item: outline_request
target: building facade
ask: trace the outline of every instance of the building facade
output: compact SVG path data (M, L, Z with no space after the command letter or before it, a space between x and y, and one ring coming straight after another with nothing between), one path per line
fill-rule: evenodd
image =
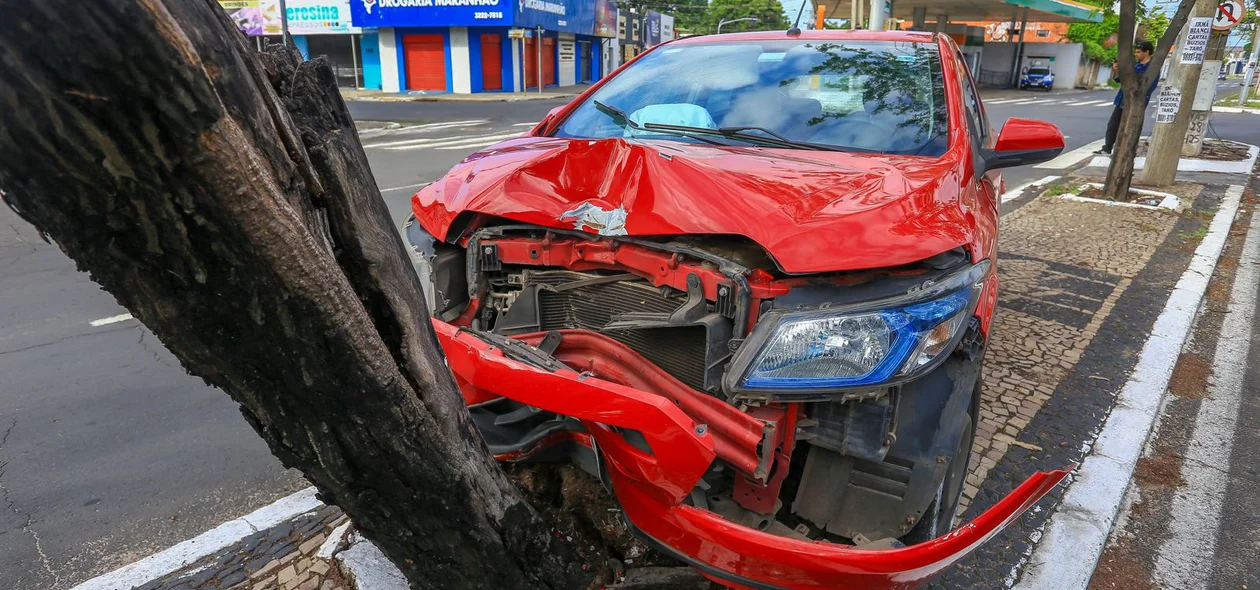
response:
M339 85L346 87L380 87L379 67L374 67L379 61L377 54L377 38L372 31L365 32L351 23L350 0L287 0L285 14L290 35L294 43L305 57L322 56L326 58L337 77ZM283 23L281 16L279 0L220 0L220 5L247 35L253 37L258 45L282 42Z
M604 74L603 39L615 35L616 7L609 0L351 0L351 23L375 36L378 61L372 65L379 74L379 88L388 92L444 92L455 93L510 92L553 86L564 86L597 80Z

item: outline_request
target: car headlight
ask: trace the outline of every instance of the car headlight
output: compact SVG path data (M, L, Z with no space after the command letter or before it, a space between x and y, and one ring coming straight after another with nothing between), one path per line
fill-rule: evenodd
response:
M727 387L733 391L802 390L821 392L892 383L909 380L932 368L956 346L972 314L989 267L987 260L928 288L893 299L834 308L795 312L771 312L758 323L746 346L734 360Z

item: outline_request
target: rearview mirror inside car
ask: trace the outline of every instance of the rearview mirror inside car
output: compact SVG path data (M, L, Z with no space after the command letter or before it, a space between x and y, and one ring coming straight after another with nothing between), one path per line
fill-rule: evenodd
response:
M1059 129L1053 124L1038 120L1011 118L1004 124L993 149L982 149L985 170L1037 164L1051 160L1058 156L1064 149L1064 138Z

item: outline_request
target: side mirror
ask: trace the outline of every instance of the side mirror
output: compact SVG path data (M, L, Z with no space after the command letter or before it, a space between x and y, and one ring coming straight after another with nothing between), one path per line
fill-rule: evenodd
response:
M1012 118L1007 120L1000 133L993 149L982 149L981 153L984 163L984 171L1003 168L1036 164L1048 161L1057 157L1064 150L1064 137L1056 126L1047 122L1028 119Z

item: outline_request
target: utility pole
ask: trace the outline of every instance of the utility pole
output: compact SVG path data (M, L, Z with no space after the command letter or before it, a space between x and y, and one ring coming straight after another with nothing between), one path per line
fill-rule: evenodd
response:
M1182 157L1197 157L1201 152L1207 124L1215 97L1216 86L1227 44L1228 31L1216 31L1212 35L1197 85L1197 90L1191 106L1192 112L1181 152Z
M1260 58L1260 21L1256 21L1252 26L1251 42L1252 52L1247 64L1243 82L1240 91L1238 101L1238 106L1245 106L1254 76L1257 69L1257 62Z
M872 0L870 18L869 29L874 30L885 30L887 26L887 20L889 16L889 5L888 7L889 0Z
M1179 99L1175 117L1161 116L1157 110L1156 123L1150 139L1141 180L1145 185L1166 186L1173 184L1187 131L1190 125L1191 109L1211 33L1211 21L1218 8L1217 0L1196 0L1178 45L1176 58L1171 69L1171 82L1161 92L1157 108L1162 109ZM1138 105L1126 105L1126 108L1138 108ZM1147 92L1145 86L1140 92Z

